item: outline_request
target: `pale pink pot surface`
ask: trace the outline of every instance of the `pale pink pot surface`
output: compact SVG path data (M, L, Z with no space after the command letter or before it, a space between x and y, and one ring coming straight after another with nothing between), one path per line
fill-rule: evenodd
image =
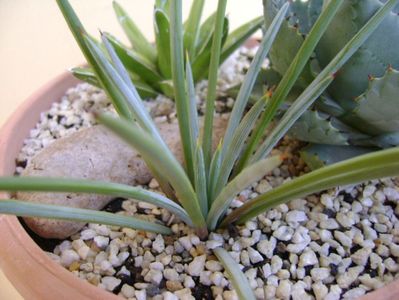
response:
M50 259L36 244L25 231L15 216L0 215L0 266L7 277L25 299L38 299L42 300L59 299L106 299L110 300L121 298L94 286L80 279ZM52 103L59 100L65 93L67 89L80 82L68 73L64 73L45 85L30 97L11 117L5 124L0 133L0 175L12 175L15 170L15 160L23 144L24 139L29 135L29 131L33 128L39 119L40 113L49 109ZM6 194L2 193L0 198L9 198Z
M36 244L25 231L15 216L0 215L0 266L7 277L25 299L37 299L44 300L63 299L67 300L74 299L103 299L112 300L120 299L120 297L96 287L80 279L50 259ZM49 109L52 103L59 100L65 94L66 90L80 82L68 73L64 73L48 83L31 96L10 118L0 132L0 176L11 175L15 172L15 160L23 144L24 139L29 135L29 131L33 128L39 119L40 113ZM399 279L388 285L361 298L363 300L383 299L388 300L399 299ZM4 193L0 195L0 200L10 196Z

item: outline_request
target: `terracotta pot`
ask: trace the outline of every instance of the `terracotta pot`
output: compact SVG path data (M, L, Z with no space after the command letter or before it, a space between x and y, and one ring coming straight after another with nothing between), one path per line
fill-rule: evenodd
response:
M0 266L7 277L25 299L51 300L56 299L100 299L115 300L121 298L94 286L80 279L50 259L36 244L25 231L15 216L0 215ZM39 119L40 113L48 109L52 102L61 98L69 87L75 86L79 82L68 73L64 73L50 82L35 93L12 115L0 133L0 176L13 174L15 169L15 159L21 148L24 140ZM399 279L385 287L363 297L362 300L383 299L399 299ZM8 198L8 194L0 194L0 199Z
M108 292L94 286L80 279L50 259L36 244L25 231L16 217L12 216L0 215L0 267L24 299L39 299L44 300L63 299L67 300L74 299L121 299ZM6 123L0 134L0 175L12 175L15 170L15 159L21 148L24 140L39 119L41 112L47 110L55 100L59 100L65 93L68 88L75 85L79 82L68 73L64 73L44 86L31 96L12 116ZM8 198L7 194L1 194L0 199Z

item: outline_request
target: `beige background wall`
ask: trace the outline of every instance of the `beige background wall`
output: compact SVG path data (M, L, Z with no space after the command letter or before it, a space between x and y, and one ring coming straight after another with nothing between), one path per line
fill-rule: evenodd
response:
M80 52L67 28L54 0L0 0L0 127L10 114L36 89L56 75L73 66L83 62L83 57ZM119 37L123 36L112 11L112 0L70 0L89 32L96 34L98 29L111 32ZM153 39L152 20L152 9L154 0L118 0L125 7L149 39ZM231 27L235 28L246 21L261 14L262 8L261 0L230 0L227 9L229 15ZM16 300L21 299L6 279L0 269L0 300ZM208 0L205 9L205 15L208 15L216 9L217 1L213 0ZM187 15L191 0L184 0L184 14Z

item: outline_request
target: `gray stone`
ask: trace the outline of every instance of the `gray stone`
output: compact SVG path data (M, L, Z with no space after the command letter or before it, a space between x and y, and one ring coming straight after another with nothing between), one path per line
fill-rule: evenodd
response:
M132 185L149 183L152 177L151 173L137 152L103 126L97 125L74 133L67 137L55 141L34 156L21 176L50 177L84 179L111 182ZM112 200L115 196L104 196L91 194L69 193L20 192L16 194L18 199L31 202L38 202L46 204L65 205L72 207L100 210ZM25 218L26 223L31 229L42 237L63 239L79 231L84 225L83 223L37 218ZM181 163L183 157L177 123L163 123L159 125L160 132L168 146ZM224 118L216 118L214 124L214 147L217 143L225 130L227 122Z

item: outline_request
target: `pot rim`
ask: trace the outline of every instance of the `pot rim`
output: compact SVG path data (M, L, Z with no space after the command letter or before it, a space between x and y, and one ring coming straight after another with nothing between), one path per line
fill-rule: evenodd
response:
M24 298L29 299L71 299L75 297L79 299L93 299L94 295L99 299L121 299L115 295L90 284L86 281L79 278L51 259L32 239L21 225L17 217L8 215L0 215L0 238L3 242L0 248L0 266L6 276ZM50 108L51 104L60 100L67 90L80 82L72 76L69 72L65 71L50 81L35 92L8 118L0 132L0 175L12 175L15 169L15 160L8 157L16 157L30 131L35 125L39 119L40 113ZM8 193L0 193L0 197L9 197Z

